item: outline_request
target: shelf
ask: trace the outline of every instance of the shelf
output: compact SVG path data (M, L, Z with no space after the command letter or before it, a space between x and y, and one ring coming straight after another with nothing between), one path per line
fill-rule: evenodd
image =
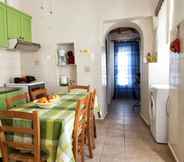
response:
M68 85L60 85L60 81L62 76L66 78L67 78L68 81L77 82L77 65L75 64L75 55L74 43L69 42L67 43L59 43L57 49L57 80L59 86L63 88L67 88ZM74 59L72 62L71 60L69 61L68 58L68 53L69 51L73 52L73 55ZM74 64L69 64L69 62L72 63L74 63ZM63 83L65 83L64 81Z
M70 67L76 67L78 65L74 64L66 64L64 65L58 65L58 67L65 67L69 66Z
M70 85L68 84L61 84L58 86L63 87L68 87Z

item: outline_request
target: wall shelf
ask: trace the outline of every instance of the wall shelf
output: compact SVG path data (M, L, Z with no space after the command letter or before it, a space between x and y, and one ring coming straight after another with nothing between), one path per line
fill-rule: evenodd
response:
M68 51L72 51L75 57L74 51L75 51L74 47L74 43L68 42L70 43L59 43L57 49L57 78L58 86L66 89L69 84L72 83L77 83L77 65L75 64L68 64L67 59L67 55Z
M66 64L64 65L58 65L58 67L65 67L69 66L70 67L76 67L78 65L74 64Z

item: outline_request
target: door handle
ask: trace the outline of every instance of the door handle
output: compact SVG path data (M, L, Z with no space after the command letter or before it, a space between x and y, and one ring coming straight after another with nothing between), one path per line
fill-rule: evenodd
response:
M169 106L168 108L169 103L168 105L169 101L169 97L170 99L169 94L166 102L166 113L169 118L169 112L168 110Z

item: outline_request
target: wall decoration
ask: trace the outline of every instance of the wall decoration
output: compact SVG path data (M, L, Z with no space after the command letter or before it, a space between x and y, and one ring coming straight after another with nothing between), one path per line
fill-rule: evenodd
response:
M53 14L53 0L42 0L41 4L40 9L46 13L46 14L51 15Z
M156 63L157 61L157 55L155 54L148 53L146 57L147 64L148 63Z
M82 54L91 54L91 50L86 48L85 49L81 49L80 52Z

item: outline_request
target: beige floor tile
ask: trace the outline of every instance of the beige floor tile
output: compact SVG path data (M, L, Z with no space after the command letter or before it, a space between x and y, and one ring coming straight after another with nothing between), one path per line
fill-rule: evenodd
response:
M136 102L129 100L125 101L119 100L115 100L112 104L111 108L109 109L109 113L106 119L102 121L97 121L97 134L98 136L96 140L96 149L92 152L94 152L94 158L89 160L87 147L85 147L85 162L175 162L171 153L167 145L162 145L155 143L153 138L148 127L144 123L137 113L132 111L132 105Z

